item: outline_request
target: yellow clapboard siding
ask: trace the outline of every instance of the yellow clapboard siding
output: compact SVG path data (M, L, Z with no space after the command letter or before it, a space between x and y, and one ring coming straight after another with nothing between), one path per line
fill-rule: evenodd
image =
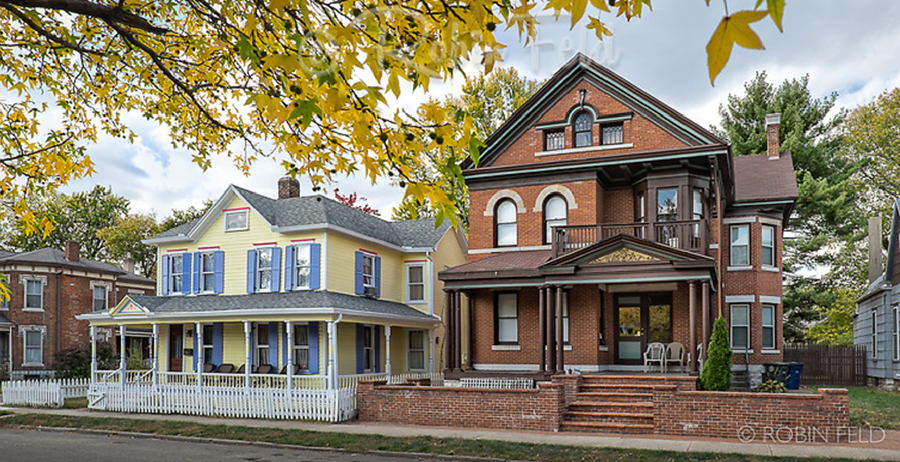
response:
M328 233L328 290L355 295L355 254L361 249L376 253L381 259L381 293L379 298L404 303L405 301L405 269L403 261L407 259L407 255L395 250L369 242L355 239L336 233Z

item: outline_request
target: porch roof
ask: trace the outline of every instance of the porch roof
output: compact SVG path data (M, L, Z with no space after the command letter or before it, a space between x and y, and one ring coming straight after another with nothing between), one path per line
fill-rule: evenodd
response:
M270 316L319 315L333 316L342 315L373 319L391 319L419 325L438 324L438 318L401 303L322 290L316 291L304 291L226 295L169 296L129 295L110 311L80 315L80 319L99 321L138 319L143 321L172 319ZM118 316L113 314L130 303L138 306L126 312L122 311Z

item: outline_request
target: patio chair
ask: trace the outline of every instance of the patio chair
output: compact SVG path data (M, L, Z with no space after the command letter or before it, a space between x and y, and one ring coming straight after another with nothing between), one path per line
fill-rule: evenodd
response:
M227 363L223 363L216 368L215 372L218 373L230 373L234 371L234 367L233 364Z
M685 355L685 349L684 345L678 342L673 342L667 345L664 363L664 372L667 370L670 363L678 363L681 367L681 372L684 373Z
M286 375L288 370L288 365L284 365L281 369L279 373L281 375ZM294 364L293 369L293 375L299 375L299 370L300 372L299 365Z
M704 361L703 354L703 344L701 343L697 345L697 355L698 371L702 371Z
M203 372L205 373L209 373L214 371L216 367L214 364L210 363L204 363L203 368Z
M234 372L237 374L244 374L246 370L246 366L247 365L243 364Z
M259 374L268 374L272 373L273 367L272 365L268 364L262 364L256 369L254 373Z
M646 373L650 371L650 366L654 363L659 364L661 373L663 371L666 352L666 347L662 343L656 342L648 344L647 350L644 354L644 372Z

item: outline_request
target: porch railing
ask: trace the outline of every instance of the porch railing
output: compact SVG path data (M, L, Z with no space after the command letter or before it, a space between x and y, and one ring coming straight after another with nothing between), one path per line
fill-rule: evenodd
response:
M649 240L672 247L699 253L705 253L707 249L707 238L708 232L706 220L679 220L681 221L618 223L609 223L589 225L574 225L554 227L551 244L553 256L557 257L579 249L587 247L605 239L621 234L633 236Z

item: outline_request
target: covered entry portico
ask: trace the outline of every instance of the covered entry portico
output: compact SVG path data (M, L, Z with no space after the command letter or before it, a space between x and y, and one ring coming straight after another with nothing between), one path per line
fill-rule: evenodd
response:
M556 258L548 251L525 251L502 253L445 271L440 274L451 302L448 322L447 359L449 378L457 368L460 374L532 374L541 378L573 368L585 373L608 371L642 371L643 354L650 342L679 342L685 346L685 364L693 374L698 372L698 345L709 343L711 287L715 287L715 261L710 257L627 235L618 235ZM455 345L469 345L466 362ZM470 326L465 333L461 326Z

